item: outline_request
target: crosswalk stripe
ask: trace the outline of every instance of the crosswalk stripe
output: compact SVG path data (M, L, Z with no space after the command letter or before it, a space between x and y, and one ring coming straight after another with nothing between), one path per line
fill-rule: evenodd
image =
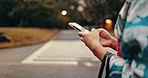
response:
M98 61L98 60L83 43L79 40L66 41L51 40L42 47L40 48L31 55L22 61L22 63L32 63L39 64L37 63L46 64L64 64L77 65L78 63L78 61Z

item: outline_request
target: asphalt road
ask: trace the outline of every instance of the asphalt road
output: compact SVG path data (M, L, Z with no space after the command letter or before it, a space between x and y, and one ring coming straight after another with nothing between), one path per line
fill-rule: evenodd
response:
M38 64L30 63L22 63L23 60L28 58L28 56L32 55L32 53L36 52L38 49L43 47L46 43L42 43L42 44L28 46L15 48L5 49L1 49L0 52L0 78L97 78L97 75L99 70L100 62L98 61L94 61L90 59L94 57L93 56L81 57L76 57L76 54L74 58L78 60L69 59L68 61L74 61L78 63L79 64L64 64L66 63L61 64L57 64L53 63L54 64L36 63ZM78 37L76 32L74 31L62 31L54 37L53 40L54 41L56 42L57 41L63 42L64 41L70 42L75 41L79 41L79 37ZM69 58L66 56L61 55L61 58L66 57ZM53 60L48 60L48 62L51 62ZM60 60L54 59L57 61L61 61L61 59ZM68 43L70 47L72 44ZM53 56L51 57L56 58L58 57L53 57ZM75 46L77 46L76 43ZM60 52L60 51L61 50L57 51ZM65 51L67 51L66 49ZM73 54L72 52L71 54ZM67 59L66 60L67 62Z

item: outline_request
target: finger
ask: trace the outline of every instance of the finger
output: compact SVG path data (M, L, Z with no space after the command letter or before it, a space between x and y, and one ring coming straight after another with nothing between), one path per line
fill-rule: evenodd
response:
M94 28L92 30L91 28L91 33L95 33L99 35L97 30Z
M101 33L105 30L102 28L101 28L97 29L98 34L99 33Z
M78 35L81 37L83 37L85 33L83 32L78 32Z
M94 29L93 27L91 30L91 33L95 33L96 31L95 27Z
M104 30L106 29L101 28L99 29L97 29L98 34L101 36L108 31Z
M93 28L92 27L91 32L93 32L97 29Z
M104 32L108 32L108 31L102 28L98 29L97 30L97 31Z

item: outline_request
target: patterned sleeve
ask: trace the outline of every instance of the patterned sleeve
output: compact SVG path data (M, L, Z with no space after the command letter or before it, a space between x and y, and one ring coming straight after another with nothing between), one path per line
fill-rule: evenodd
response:
M110 78L148 78L148 41L148 0L127 0L125 5L123 7L119 15L122 19L118 21L115 28L116 34L119 40L120 38L121 40L121 48L120 50L122 54L122 58L114 55L114 56L111 57L109 67L110 74ZM119 23L123 26L124 30L121 30L121 27L120 27L119 28ZM122 23L120 23L121 22L122 20ZM129 6L126 6L127 5Z

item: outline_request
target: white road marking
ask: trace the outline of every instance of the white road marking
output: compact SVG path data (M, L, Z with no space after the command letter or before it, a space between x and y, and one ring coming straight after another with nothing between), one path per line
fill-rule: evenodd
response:
M48 42L47 42L44 46L40 48L36 51L21 62L22 63L26 63L30 64L28 63L39 64L59 64L78 65L78 61L98 61L98 60L90 51L80 40L64 41L65 40L60 41L56 40L52 40ZM89 66L91 65L90 63Z
M89 61L93 62L94 61L99 61L85 45L79 40L63 41L65 40L52 40L48 42L43 46L36 51L21 62L21 63L26 64L51 64L68 65L78 65L80 61L85 63L86 66L92 66L92 65ZM113 50L108 48L108 49L113 51Z
M43 52L45 52L43 51L47 49L45 48L49 48L47 47L53 44L53 42L51 41L47 43L42 47L40 48L28 57L24 60L23 59L22 63L26 63L33 62L33 59L37 56L41 54Z

